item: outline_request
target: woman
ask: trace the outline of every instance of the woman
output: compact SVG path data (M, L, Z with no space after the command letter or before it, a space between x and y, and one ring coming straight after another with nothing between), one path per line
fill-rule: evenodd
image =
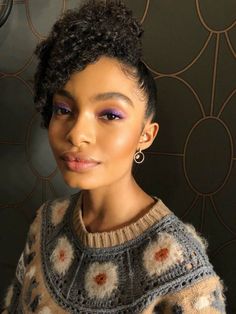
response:
M207 259L203 242L191 226L184 225L160 200L145 193L137 184L132 175L132 162L141 163L144 158L143 150L149 148L158 133L158 125L155 121L156 105L155 81L142 61L141 27L126 7L118 1L90 1L78 10L68 12L55 24L49 37L38 46L36 53L40 60L35 78L35 103L42 114L44 126L48 129L49 140L57 163L67 185L82 191L71 196L46 202L40 209L30 229L25 249L17 267L16 278L7 293L5 313L177 313L225 313L221 282Z

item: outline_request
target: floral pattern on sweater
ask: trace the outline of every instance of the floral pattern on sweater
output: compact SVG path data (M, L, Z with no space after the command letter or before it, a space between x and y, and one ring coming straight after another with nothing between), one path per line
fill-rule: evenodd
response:
M153 211L163 210L159 220L153 220L149 217L145 217L145 227L141 233L126 241L122 241L109 247L101 245L101 234L98 247L90 246L86 242L74 228L74 212L77 208L79 195L75 194L70 197L48 202L41 207L29 233L25 250L18 264L15 281L8 291L5 304L6 308L4 313L79 313L84 314L95 313L99 314L114 313L118 314L129 313L203 313L225 313L225 305L221 283L207 257L204 246L193 228L186 226L172 213L167 208L164 214L165 205L159 199ZM110 235L106 233L104 238ZM144 223L141 218L140 224ZM117 237L122 233L118 232ZM150 222L148 226L146 221Z

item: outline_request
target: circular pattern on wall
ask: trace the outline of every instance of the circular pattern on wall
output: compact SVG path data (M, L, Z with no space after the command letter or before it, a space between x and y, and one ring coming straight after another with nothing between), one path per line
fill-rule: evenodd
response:
M2 27L7 20L10 14L12 8L13 2L13 0L7 0L9 1L5 1L5 5L0 6L0 27Z
M146 13L149 11L150 1L151 0L141 0L137 1L129 0L124 0L125 4L131 9L134 15L138 20L142 22L145 18L146 17Z
M224 31L236 25L235 16L235 3L232 1L219 0L215 1L209 0L197 0L196 2L198 13L202 23L208 30L213 31L219 32Z
M156 140L150 149L153 151L157 146L158 151L166 152L183 153L185 140L189 133L189 131L196 122L203 117L203 114L201 104L195 96L192 89L187 85L185 81L180 79L177 77L161 77L156 79L156 81L158 92L157 117L160 126L159 133Z
M27 18L28 20L29 26L34 34L38 37L42 37L46 36L51 29L51 28L62 12L64 7L64 2L63 0L57 1L43 0L39 0L41 1L26 1Z
M187 139L184 154L184 167L186 171L186 177L191 187L199 194L213 194L223 187L230 174L232 168L233 154L233 149L231 136L225 124L219 119L212 117L208 117L197 122L192 129Z
M181 11L179 8L180 4L179 1L166 0L164 1L151 1L147 16L144 22L144 52L145 60L151 68L157 72L164 73L174 73L186 67L193 59L197 57L208 38L209 33L201 24L199 20L195 9L190 0L181 0ZM155 32L154 33L153 29L160 30Z
M31 92L28 86L23 83L25 82L15 77L5 77L1 79L0 78L1 101L0 130L0 141L9 142L19 142L23 143L25 139L26 134L27 126L31 118L34 111L34 107Z
M35 182L36 184L36 179L29 167L23 145L17 145L5 144L0 146L0 153L1 157L0 170L1 175L0 178L1 193L0 194L0 204L9 204L18 203L24 200L34 188Z
M30 60L37 42L37 40L29 29L26 17L25 6L23 5L13 5L11 14L8 19L7 23L2 26L0 34L1 52L1 72L8 73L13 73L24 67Z

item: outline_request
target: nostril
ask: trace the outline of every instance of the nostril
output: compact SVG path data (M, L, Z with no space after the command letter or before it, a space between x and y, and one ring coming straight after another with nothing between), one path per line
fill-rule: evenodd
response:
M94 137L91 132L87 131L83 131L83 130L76 128L74 128L70 130L67 136L67 140L74 146L78 147L82 145L83 144L88 144L94 142L93 137L94 139Z
M77 114L72 117L74 118L69 120L71 121L66 121L67 126L67 140L75 146L77 147L84 143L85 144L95 143L96 139L96 122L91 114L92 113L84 112L80 112L80 114Z

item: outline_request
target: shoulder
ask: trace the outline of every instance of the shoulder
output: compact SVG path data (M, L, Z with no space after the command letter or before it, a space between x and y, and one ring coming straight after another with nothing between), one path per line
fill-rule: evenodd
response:
M52 199L47 200L45 203L44 202L41 206L37 211L36 218L34 222L39 220L41 218L42 222L46 221L45 220L45 219L54 227L58 225L62 222L64 218L66 213L71 206L76 204L78 197L78 193L74 194Z
M188 247L189 244L197 246L200 250L206 252L207 246L207 242L205 238L201 236L201 235L195 228L192 224L184 222L178 217L163 203L160 198L158 201L158 212L162 212L161 213L160 217L154 217L157 218L153 228L150 229L155 229L153 233L153 237L159 236L157 237L163 238L163 233L166 233L166 237L173 240L173 242L178 241L176 242L181 242L182 247Z
M161 206L165 210L167 214L161 220L157 222L156 227L156 236L160 238L159 240L165 238L165 237L169 239L169 243L173 242L181 246L181 249L188 250L188 248L195 249L197 256L199 252L200 254L206 254L207 246L207 242L205 238L198 232L192 224L184 222L178 217L160 200Z
M27 268L33 261L37 260L40 255L42 251L42 245L45 241L50 240L53 235L54 231L58 231L62 224L64 218L68 209L74 201L75 203L76 195L71 195L46 201L39 207L37 211L34 219L29 228L26 241L25 247L18 262L16 270L16 277L21 284L23 283Z
M145 244L143 247L143 254L142 259L144 268L148 277L152 280L162 280L171 283L167 292L172 292L176 289L178 290L190 285L195 282L204 278L215 274L213 267L210 262L206 250L206 241L198 233L192 225L183 223L177 216L171 212L164 217L151 228L146 237Z
M51 220L52 225L56 226L57 225L62 221L71 203L73 203L74 199L75 199L75 195L70 195L66 196L51 200L48 201L45 207L45 210L50 217L50 222Z
M27 239L25 250L28 252L33 243L40 241L45 238L48 238L52 231L61 227L68 211L72 205L76 204L78 198L78 194L72 194L74 195L69 195L53 199L50 199L43 203L36 211L35 217L32 222L29 229Z
M158 284L150 307L151 309L160 310L164 312L170 312L178 309L180 313L197 313L201 311L208 313L225 313L225 302L223 282L215 272L213 266L210 262L207 253L207 242L191 224L185 223L172 213L166 216L156 225L156 229L149 244L145 248L143 256L144 265L150 280L154 286L156 282L163 282L161 289ZM150 311L146 313L154 313Z

